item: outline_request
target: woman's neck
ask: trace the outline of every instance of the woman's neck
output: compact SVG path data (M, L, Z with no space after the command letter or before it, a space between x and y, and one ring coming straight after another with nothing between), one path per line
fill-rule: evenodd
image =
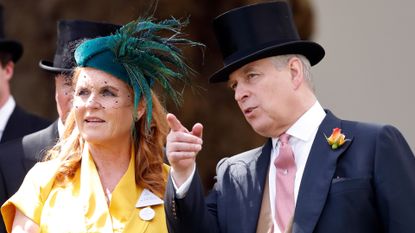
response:
M106 145L89 144L89 151L93 159L99 175L104 192L108 192L112 193L118 183L127 170L129 165L131 153L131 146L129 141L128 143L121 145L116 145L112 144Z

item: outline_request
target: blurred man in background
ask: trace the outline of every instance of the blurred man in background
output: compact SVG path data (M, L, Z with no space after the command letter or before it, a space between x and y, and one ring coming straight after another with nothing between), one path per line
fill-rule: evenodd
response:
M47 127L50 123L50 121L46 120L27 112L17 105L10 91L10 82L13 76L15 63L19 60L23 53L23 47L18 41L6 39L4 34L3 11L3 6L0 4L0 144L6 141L20 137Z

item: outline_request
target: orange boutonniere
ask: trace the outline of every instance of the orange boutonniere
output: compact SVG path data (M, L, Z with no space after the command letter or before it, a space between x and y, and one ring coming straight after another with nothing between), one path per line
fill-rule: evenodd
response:
M347 140L345 135L341 133L341 129L339 128L334 128L332 133L329 138L324 134L325 137L328 143L331 147L334 150L338 148L343 145L346 141L350 141L349 140L348 138Z

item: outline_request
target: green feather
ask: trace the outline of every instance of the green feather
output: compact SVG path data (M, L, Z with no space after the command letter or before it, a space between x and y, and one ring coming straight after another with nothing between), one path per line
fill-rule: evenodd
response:
M190 81L188 75L193 71L184 61L182 50L178 46L204 46L203 44L183 38L182 28L188 24L188 20L182 21L172 18L157 22L151 17L133 21L120 28L113 37L112 46L117 62L122 63L128 74L130 83L134 90L135 95L134 102L134 108L137 109L141 97L145 97L147 112L146 120L150 123L152 118L152 108L151 87L154 83L158 83L164 91L176 104L180 104L181 100L181 93L171 85L176 79L189 85Z

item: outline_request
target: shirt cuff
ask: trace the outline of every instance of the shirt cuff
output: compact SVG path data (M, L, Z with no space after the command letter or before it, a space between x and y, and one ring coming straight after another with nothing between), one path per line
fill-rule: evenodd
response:
M196 167L194 164L193 170L191 174L183 184L179 187L177 187L177 186L172 175L170 175L171 177L172 182L175 190L176 190L176 198L179 199L183 199L186 195L188 190L189 190L191 182L192 182L195 173ZM173 171L173 168L172 169Z

